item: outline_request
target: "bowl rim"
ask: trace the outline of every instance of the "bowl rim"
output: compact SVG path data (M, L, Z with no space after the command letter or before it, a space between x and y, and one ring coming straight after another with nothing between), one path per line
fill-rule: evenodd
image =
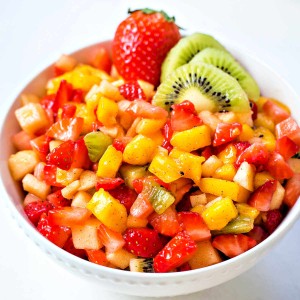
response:
M5 200L3 201L14 219L28 237L44 251L60 261L65 260L77 265L75 268L80 269L79 266L88 274L93 273L106 273L110 275L121 275L126 279L168 279L180 277L183 278L224 268L234 264L240 261L245 261L253 256L257 253L262 252L266 253L274 244L281 240L286 233L294 224L300 216L300 201L298 200L292 209L288 213L275 231L266 239L251 249L235 257L207 267L182 272L156 273L147 273L133 272L111 268L95 264L80 258L68 252L57 246L41 235L31 223L24 216L21 212L17 210L7 190L5 183L5 179L0 171L0 187L3 191ZM38 71L34 70L20 85L20 86L10 99L7 111L0 125L0 141L2 141L5 130L5 125L9 119L9 114L12 113L13 107L23 90L35 80L45 70L53 65L53 61L49 63L37 67ZM248 51L237 45L225 39L220 38L226 47L233 53L241 53L243 56L248 57L260 65L285 85L288 88L289 92L293 94L295 98L299 98L297 94L290 84L283 79L278 73L258 58L254 56ZM71 52L69 55L74 55L95 46L107 43L111 43L111 39L94 43ZM7 161L1 159L1 168L7 168Z

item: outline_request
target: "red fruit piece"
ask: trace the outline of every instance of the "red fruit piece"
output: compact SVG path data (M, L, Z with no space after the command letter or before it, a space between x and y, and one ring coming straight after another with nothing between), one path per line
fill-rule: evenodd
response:
M114 139L112 146L117 150L122 152L123 153L127 144L128 144L131 139L132 138L124 137L122 138L118 138Z
M74 142L72 141L67 141L55 148L47 155L46 160L47 164L51 164L56 166L61 169L65 170L69 170L72 164L74 155Z
M276 189L277 184L277 180L268 180L267 182L255 190L251 195L247 203L253 207L254 207L260 211L267 211L269 210L273 195Z
M57 166L50 164L46 164L44 167L44 178L45 182L49 185L58 187L62 187L62 185L56 181L56 176Z
M233 144L237 151L237 157L249 147L252 145L249 142L245 141L241 142L234 142Z
M280 154L275 152L272 152L269 157L269 160L265 167L269 172L271 176L278 180L288 179L292 177L294 173L288 164Z
M93 66L108 73L110 73L111 68L112 66L112 62L110 56L108 52L104 47L101 47L97 49L91 62L92 66Z
M97 178L97 179L95 187L97 191L101 188L102 188L107 191L112 190L121 185L125 181L121 178Z
M71 166L71 168L76 168L89 169L90 165L91 165L91 161L88 154L88 151L83 138L78 139L80 140L75 141L74 145L74 149L73 162Z
M255 102L251 100L249 101L250 103L250 107L252 111L252 119L253 121L257 119L258 108Z
M30 221L36 226L38 223L42 214L45 213L46 213L53 208L51 204L47 201L36 201L34 202L28 203L24 208L24 210Z
M34 135L26 133L26 132L22 130L12 136L12 141L13 145L17 148L18 151L25 150L32 150L31 141L34 137Z
M71 254L72 254L83 259L85 259L87 258L86 251L82 249L76 249L74 246L72 237L70 237L66 242L63 248L63 249Z
M49 152L49 142L50 142L52 138L46 135L42 135L38 137L31 140L30 143L31 146L33 150L37 152L41 161L45 162L46 161L46 157Z
M275 124L276 124L286 119L290 116L290 114L274 102L270 100L268 100L264 103L263 108L263 110L266 114L268 116L272 119Z
M123 236L125 242L124 249L138 256L145 258L152 258L163 248L167 241L165 237L159 235L159 233L155 230L147 228L128 228L125 232Z
M50 241L55 244L59 247L61 248L65 245L66 241L70 238L71 232L70 228L64 226L60 226L54 225L49 223L49 218L45 213L43 214L42 214L37 226L37 230Z
M147 100L146 96L144 92L137 81L131 81L125 83L119 87L119 90L122 96L126 99L132 101L137 99L146 100Z
M146 181L153 181L157 183L161 186L168 190L170 189L170 184L163 182L162 180L155 176L147 176L149 177L141 178L134 179L132 183L135 190L138 194L142 192L145 180Z
M84 102L84 94L83 90L79 89L73 89L71 98L71 102L81 103Z
M108 261L106 257L106 255L101 249L99 250L89 250L87 249L85 250L88 257L88 260L93 263L104 266L106 266L108 265Z
M154 269L156 273L168 272L178 267L188 261L193 255L197 249L197 245L186 232L182 231L177 234L154 258Z
M285 193L283 202L290 208L293 207L297 200L300 196L300 174L295 174L293 177L288 180L286 185L285 188Z
M187 130L200 125L203 123L201 119L198 116L193 103L187 100L184 101L178 104L172 105L171 120L171 126L173 131L182 131Z
M277 227L278 227L281 222L283 218L282 214L279 210L275 209L277 210L271 210L266 213L266 219L264 222L264 226L268 233L270 234L274 232Z
M124 205L126 208L128 215L129 213L131 208L137 197L137 193L124 184L121 185L109 191L112 196L116 199L120 201L120 203Z
M47 200L51 203L54 208L59 208L67 206L70 206L71 201L63 197L61 193L61 189L58 190L52 193L47 196Z
M206 160L211 156L213 155L213 151L211 147L209 146L205 147L201 152L201 157L202 155L205 159Z
M179 29L174 22L174 18L169 18L164 12L158 12L148 9L135 11L119 25L116 31L112 47L112 52L113 62L121 76L126 80L136 80L141 79L151 83L157 86L160 80L161 66L169 50L179 41L180 37Z
M296 121L291 117L290 117L279 123L275 126L275 130L276 138L278 139L284 136L286 136L288 137L295 143L299 146L300 146L300 128Z
M226 255L226 256L231 258L239 255L247 251L255 246L256 246L257 242L253 239L252 238L242 234L228 234L224 235L220 235L214 238L213 242L212 243L213 247L214 247Z
M121 233L117 232L114 231L105 226L104 224L100 224L98 231L99 237L101 241L105 247L107 252L111 253L116 251L120 249L125 245L125 241Z
M140 193L132 204L130 210L130 214L135 217L138 218L146 218L154 211L153 207L148 198L148 195L143 194L145 193Z
M284 136L276 140L276 146L275 151L282 155L282 157L286 160L287 160L296 154L299 150L299 146L294 143L291 139L286 136Z
M255 225L253 229L249 232L248 231L247 236L251 237L253 239L257 242L257 244L261 242L265 239L266 239L268 235L266 231L260 226Z
M64 119L73 118L75 114L76 110L76 106L72 104L64 104L62 108L62 117L61 115L62 119Z
M187 271L191 270L191 268L188 262L187 262L183 264L177 268L177 272L180 272Z
M202 218L198 213L194 212L187 211L185 212L180 212L177 214L179 223L182 230L185 230L191 237L194 241L200 241L208 239L210 239L211 235L211 233L205 222L204 222Z
M164 137L163 144L162 142L162 147L168 150L169 153L173 148L173 147L170 142L171 138L172 138L173 132L170 119L165 124L162 129L162 133Z
M213 142L213 146L215 147L232 141L237 137L239 136L242 131L242 125L239 123L229 123L231 124L223 123L219 123L217 126L214 136Z
M53 106L51 107L54 113L57 113L59 108L62 108L65 103L69 101L72 95L72 89L73 91L72 85L65 80L61 80L60 85L57 91L56 95L54 99Z

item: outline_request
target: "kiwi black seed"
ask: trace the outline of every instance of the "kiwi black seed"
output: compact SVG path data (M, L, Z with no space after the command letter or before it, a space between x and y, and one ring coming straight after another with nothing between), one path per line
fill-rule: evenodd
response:
M169 74L179 67L187 63L198 53L204 49L208 47L222 49L226 51L224 47L216 40L212 36L205 34L199 33L195 33L191 35L183 38L171 49L163 63L162 67L161 82L165 80Z
M260 91L258 86L256 82L253 78L235 59L231 54L220 49L212 48L206 48L199 53L194 56L190 63L195 63L202 62L214 65L215 66L233 77L237 80L248 96L252 100L257 100L260 95Z
M196 64L186 64L178 68L170 74L164 82L159 86L153 99L153 103L166 109L170 110L171 105L179 103L185 100L189 100L194 104L197 111L208 110L212 112L224 112L228 111L241 112L250 112L250 106L248 98L245 92L241 87L236 79L214 66L204 63L198 63Z

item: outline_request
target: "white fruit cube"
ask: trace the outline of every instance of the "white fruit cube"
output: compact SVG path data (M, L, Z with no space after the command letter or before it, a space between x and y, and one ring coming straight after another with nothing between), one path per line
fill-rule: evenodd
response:
M112 253L106 253L107 260L114 265L120 268L121 269L125 269L129 266L130 262L131 259L136 258L137 258L135 255L127 251L122 248Z
M83 169L79 168L73 168L67 171L59 168L57 168L56 175L56 181L61 184L65 186L66 186L78 179L83 171Z
M255 171L255 167L247 162L243 162L240 166L235 175L233 179L233 181L237 183L241 186L250 191L253 191L254 189L254 181Z
M50 192L51 191L51 187L43 181L38 180L36 177L31 174L27 174L23 179L22 181L23 187L24 190L34 195L43 200L45 200Z
M90 194L84 191L78 191L74 196L74 197L72 201L71 206L75 207L79 207L86 208L86 204L89 202L92 197Z
M74 181L62 189L61 192L62 196L67 199L72 199L74 195L75 195L78 190L80 186L80 181L78 180L76 180Z
M15 114L21 128L26 132L30 134L33 134L39 130L45 128L49 125L49 120L47 115L45 111L39 103L29 103L15 111Z
M95 187L97 179L97 176L95 172L88 170L86 170L82 172L79 179L80 181L80 189L78 190L86 191L91 189Z
M281 206L284 198L285 192L285 190L279 182L277 181L276 189L272 197L271 203L270 206L270 210L279 209Z
M23 150L11 155L8 160L8 163L11 174L15 181L16 180L21 180L26 174L31 173L33 172L35 167L39 162L39 158L37 154L32 150Z
M202 177L211 177L219 167L221 167L223 164L222 160L220 160L217 156L213 155L212 154L202 165Z

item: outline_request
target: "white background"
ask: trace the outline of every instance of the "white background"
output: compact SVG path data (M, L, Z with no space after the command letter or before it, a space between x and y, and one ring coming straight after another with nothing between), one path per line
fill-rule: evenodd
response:
M127 7L138 8L148 7L166 10L170 14L176 16L178 25L188 30L210 33L220 38L226 38L260 58L282 75L300 95L299 75L300 65L300 1L295 0L267 1L260 0L204 1L169 1L165 0L131 1L104 0L92 1L31 1L14 1L0 0L0 114L2 119L19 87L45 66L57 59L60 55L99 41L112 38L117 25L126 15ZM17 226L4 205L5 199L0 196L0 299L32 299L52 299L111 299L115 300L140 299L136 297L125 296L101 290L98 286L73 275L60 267L37 248ZM300 224L299 220L281 242L256 266L236 279L206 291L184 297L188 300L197 299L300 299ZM182 299L181 296L168 299Z

